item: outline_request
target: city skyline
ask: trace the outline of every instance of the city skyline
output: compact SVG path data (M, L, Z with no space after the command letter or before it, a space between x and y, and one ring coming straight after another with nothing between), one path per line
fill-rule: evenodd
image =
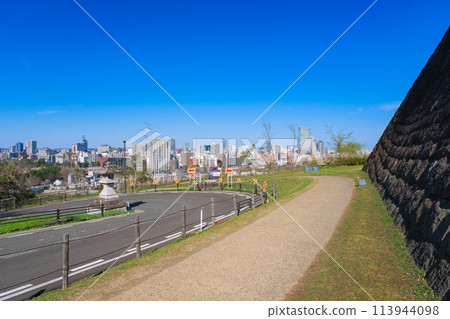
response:
M0 147L6 148L20 141L37 140L39 145L54 148L68 147L79 140L81 135L87 135L91 145L109 144L119 147L122 142L146 126L174 137L179 146L196 138L247 138L256 142L262 135L261 123L250 124L298 78L374 1L359 1L302 3L291 1L274 4L269 2L185 3L142 3L138 1L79 1L80 4L199 122L199 127L72 1L6 3L0 15L1 33L5 49L0 54L0 97L0 108L3 120ZM272 123L275 138L290 138L288 124L311 128L317 140L328 141L326 124L353 132L357 140L371 150L448 27L446 12L450 12L450 4L446 1L434 1L433 5L413 0L407 5L379 0L262 118Z

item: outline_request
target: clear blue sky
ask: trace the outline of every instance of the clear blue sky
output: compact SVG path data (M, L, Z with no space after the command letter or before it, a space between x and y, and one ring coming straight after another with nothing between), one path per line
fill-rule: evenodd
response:
M251 124L374 0L313 1L197 1L77 0L199 123L199 127L149 78L131 60L72 0L56 0L40 1L17 0L0 2L0 116L1 120L0 147L6 147L19 141L38 140L38 147L68 147L86 135L91 147L106 143L116 146L139 130L148 127L175 138L178 146L195 138L248 138L255 141L262 136L261 122ZM348 31L263 118L272 123L276 138L290 137L287 124L310 127L313 135L318 139L327 140L325 122L335 128L354 131L356 138L370 149L375 145L395 111L396 107L405 96L449 26L450 1L446 0L420 1L379 0L365 16Z

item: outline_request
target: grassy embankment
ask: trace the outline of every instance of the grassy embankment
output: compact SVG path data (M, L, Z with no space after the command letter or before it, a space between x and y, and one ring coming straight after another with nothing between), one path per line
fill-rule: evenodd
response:
M344 167L326 168L319 172L323 175L337 175L349 177L353 179L364 178L368 185L356 187L353 197L331 240L326 245L325 250L376 300L437 300L432 291L424 280L425 273L418 269L407 250L404 239L388 213L378 193L365 172L361 172L361 166L355 167ZM371 300L325 253L321 252L316 257L313 263L305 274L287 296L287 300Z
M0 234L5 234L20 231L22 231L39 228L49 227L71 223L85 221L94 219L103 218L99 212L95 214L81 214L61 216L61 217L58 221L54 215L42 216L38 217L41 219L36 219L36 217L29 217L20 219L20 221L8 224L0 224ZM135 211L129 211L114 210L110 211L104 211L104 217L114 216L128 213L132 213Z
M354 279L376 300L436 300L424 279L424 272L418 269L409 255L400 232L394 225L377 192L365 173L361 171L361 165L351 167L332 167L324 168L319 172L306 174L302 171L291 171L257 177L259 181L278 182L279 202L282 203L312 187L314 183L309 179L303 179L304 176L324 175L349 177L356 182L358 178L365 178L369 185L362 187L356 187L351 201L332 238L325 248ZM130 281L129 273L133 272L135 280L139 281L144 276L149 276L165 267L172 265L263 216L275 208L274 202L227 221L217 226L148 254L139 259L135 259L113 268L100 279L89 292L89 296L102 295L111 282ZM287 296L287 300L369 300L369 298L324 252L320 252L309 269ZM40 300L76 300L98 277L92 277L77 283L63 291L54 291L38 299Z

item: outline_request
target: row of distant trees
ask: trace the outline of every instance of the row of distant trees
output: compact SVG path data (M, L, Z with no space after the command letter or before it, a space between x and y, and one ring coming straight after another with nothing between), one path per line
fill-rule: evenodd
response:
M24 159L19 161L15 160L4 160L0 161L0 199L9 198L13 196L19 199L32 197L33 193L28 190L31 186L53 183L56 179L67 181L69 174L74 174L76 180L82 178L86 173L84 168L90 166L97 166L101 164L97 163L77 163L67 162L62 164L58 163L47 163L43 158L36 161L32 161L28 159Z

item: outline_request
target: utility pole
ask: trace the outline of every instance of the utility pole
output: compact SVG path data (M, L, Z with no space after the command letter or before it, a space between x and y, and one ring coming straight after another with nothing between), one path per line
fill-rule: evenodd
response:
M124 190L125 194L127 192L127 188L126 173L126 142L124 139L123 144L124 142L123 157L123 166L124 182Z

